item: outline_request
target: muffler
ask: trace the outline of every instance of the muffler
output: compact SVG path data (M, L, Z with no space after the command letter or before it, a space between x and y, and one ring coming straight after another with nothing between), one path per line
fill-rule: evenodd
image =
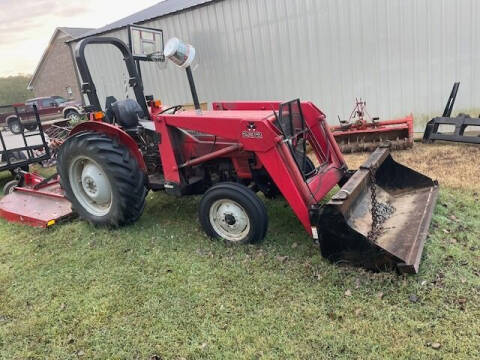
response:
M384 270L396 267L401 273L417 273L438 193L438 183L430 178L394 161L388 147L378 147L362 166L350 178L326 205L310 209L311 223L316 224L322 255L333 261L347 262L375 270Z

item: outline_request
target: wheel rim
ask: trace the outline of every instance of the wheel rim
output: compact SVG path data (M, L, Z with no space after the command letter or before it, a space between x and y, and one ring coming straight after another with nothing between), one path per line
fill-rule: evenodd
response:
M79 116L77 113L70 113L68 116L68 117L71 121L75 121L79 120L80 117Z
M209 215L209 219L212 226L216 233L226 240L233 242L237 242L243 240L248 234L250 230L250 220L245 210L241 205L234 201L229 199L222 199L214 202L210 208Z
M75 197L83 208L93 215L98 216L104 216L110 211L112 204L112 190L110 182L103 170L95 161L88 157L84 156L79 156L72 161L69 170L69 174L70 184Z
M4 194L4 195L8 195L13 193L15 188L16 187L18 186L18 182L13 183L9 184L9 185L6 190Z

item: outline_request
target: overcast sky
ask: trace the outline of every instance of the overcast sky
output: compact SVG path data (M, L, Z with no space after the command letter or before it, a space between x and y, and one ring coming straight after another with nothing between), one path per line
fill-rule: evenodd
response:
M14 75L20 73L32 74L56 27L74 27L97 28L125 17L161 1L159 0L37 0L0 0L0 76Z

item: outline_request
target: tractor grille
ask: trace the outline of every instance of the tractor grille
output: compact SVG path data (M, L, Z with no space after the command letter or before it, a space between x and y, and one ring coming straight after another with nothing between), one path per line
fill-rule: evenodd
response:
M278 125L280 128L286 139L291 139L299 135L304 133L305 129L305 124L303 116L300 105L300 101L301 100L297 99L281 104L279 108Z
M293 156L305 180L310 176L311 168L310 161L307 156L307 143L305 121L302 113L299 99L297 99L281 104L279 108L279 112L277 120L277 125L282 132Z

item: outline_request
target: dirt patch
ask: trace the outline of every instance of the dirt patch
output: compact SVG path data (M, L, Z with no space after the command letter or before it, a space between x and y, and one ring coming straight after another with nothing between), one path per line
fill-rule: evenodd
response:
M416 142L411 150L395 151L392 154L395 160L439 181L440 185L457 189L480 190L480 147L477 145L471 145L455 143L447 143L425 144ZM352 169L357 169L365 160L369 155L368 153L346 154L345 159L348 165Z

